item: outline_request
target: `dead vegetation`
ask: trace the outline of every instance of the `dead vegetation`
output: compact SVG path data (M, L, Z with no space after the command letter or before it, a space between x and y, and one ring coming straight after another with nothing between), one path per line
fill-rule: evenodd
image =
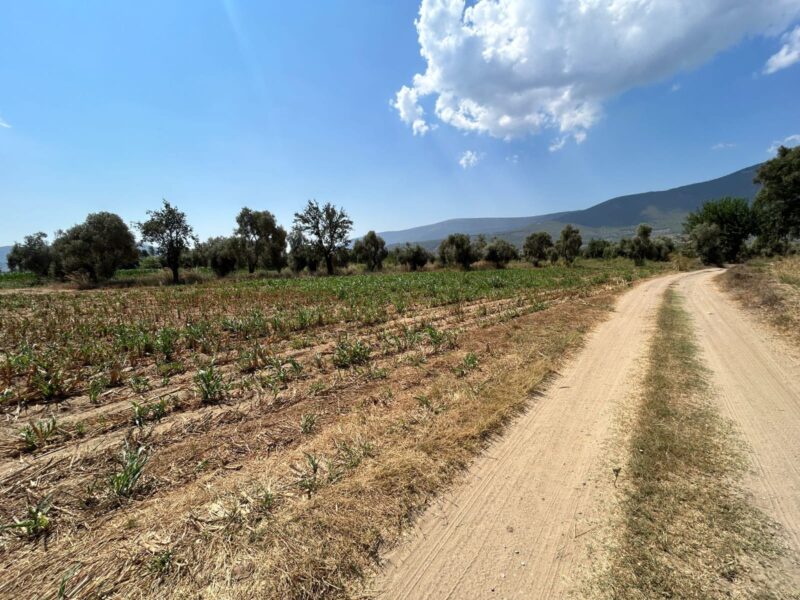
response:
M793 598L777 567L782 547L776 526L750 503L740 481L747 467L742 449L731 428L708 399L703 367L697 355L690 322L675 291L668 290L658 316L658 328L651 343L648 369L644 383L641 403L631 428L630 457L619 478L621 510L618 538L612 546L608 571L601 576L601 597L616 598Z
M720 279L722 287L730 293L744 306L755 313L798 347L800 347L800 255L769 260L761 259L752 260L745 264L735 266L726 271Z
M6 296L5 310L19 310L3 330L5 376L10 392L3 407L7 422L0 431L0 523L10 525L0 536L0 596L17 596L35 590L36 597L213 598L348 598L385 547L397 539L407 522L464 469L491 436L525 405L528 396L609 306L610 295L626 287L631 277L565 270L541 288L510 296L503 288L520 274L482 275L473 297L461 299L459 289L444 289L430 305L395 293L389 307L368 295L331 288L318 305L297 290L267 290L264 298L251 289L212 290L209 306L195 290L144 293L162 304L135 306L136 332L124 326L129 291L29 297ZM85 331L88 316L91 325L110 317L122 323L105 329L99 346L125 342L127 356L119 366L104 352L97 368L80 361L92 331ZM69 359L47 370L47 347L28 343L50 327L54 345L70 350ZM282 328L288 309L277 320L270 317L268 299L292 308L291 329ZM66 398L50 392L66 380ZM224 301L232 302L238 313L226 315ZM264 328L257 310L273 323Z

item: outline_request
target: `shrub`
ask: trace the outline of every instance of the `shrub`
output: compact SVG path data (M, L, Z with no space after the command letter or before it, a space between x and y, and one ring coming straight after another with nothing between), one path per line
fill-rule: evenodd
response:
M28 271L33 273L38 277L44 277L48 275L50 271L50 267L53 261L53 256L51 248L46 241L47 234L41 232L32 235L26 236L22 244L15 243L7 257L7 262L8 268L12 271Z

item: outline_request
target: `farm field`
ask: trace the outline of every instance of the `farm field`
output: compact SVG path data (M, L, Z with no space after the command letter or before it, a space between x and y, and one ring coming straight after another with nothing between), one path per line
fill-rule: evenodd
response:
M191 286L49 293L7 292L0 295L0 384L4 420L0 431L0 556L2 597L347 597L409 522L525 403L589 327L607 313L613 296L632 282L669 268L662 264L586 260L573 267L520 268L464 272L448 271L340 277L216 282Z

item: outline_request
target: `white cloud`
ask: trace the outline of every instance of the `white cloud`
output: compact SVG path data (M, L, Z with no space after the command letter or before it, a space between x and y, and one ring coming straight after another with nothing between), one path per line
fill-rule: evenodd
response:
M765 74L772 74L778 71L786 68L800 61L800 26L796 26L791 32L788 32L782 36L783 45L780 50L769 58L764 68Z
M727 149L734 148L738 145L734 143L719 142L721 143L714 144L711 148L713 150L722 150Z
M564 146L566 136L578 136L578 142L600 117L604 101L628 89L661 80L704 62L749 34L780 34L800 13L800 0L589 0L421 0L417 26L421 53L427 65L425 72L415 75L411 84L401 88L393 104L404 122L420 135L430 126L420 102L427 97L434 98L434 111L439 120L461 130L479 132L506 139L553 129L560 133L552 147Z
M515 154L506 157L505 160L511 164L516 165L519 163L519 155Z
M563 136L558 138L552 142L548 148L550 152L556 152L562 149L565 145L568 140L568 136Z
M776 154L778 150L781 146L792 147L800 145L800 134L796 134L785 137L783 140L778 140L773 142L771 146L768 148L767 152L771 154Z
M397 92L395 100L392 105L398 112L401 119L406 123L411 125L414 135L424 135L430 130L430 126L424 120L424 111L418 103L418 91L415 89L404 86Z
M1 116L0 118L0 128L11 128L11 125L6 122Z
M548 148L550 152L556 152L564 148L569 139L570 135L563 135L553 140ZM583 130L578 130L571 135L577 144L580 144L584 142L587 136L586 132Z
M464 170L474 167L483 159L484 155L471 150L466 150L461 156L459 160L460 165Z
M681 88L682 87L680 83L675 83L671 86L670 91L673 92L673 93L679 91Z

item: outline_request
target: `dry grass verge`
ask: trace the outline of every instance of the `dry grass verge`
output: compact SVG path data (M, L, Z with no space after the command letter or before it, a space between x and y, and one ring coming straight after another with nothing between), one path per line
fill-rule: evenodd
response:
M603 597L632 599L645 598L782 598L790 596L775 567L781 551L774 524L750 504L740 482L746 467L744 455L728 423L719 414L708 398L703 367L698 357L689 319L675 291L668 290L658 316L657 330L652 341L640 408L635 418L630 443L630 458L620 478L622 501L620 532L612 551L609 571L603 575L600 587Z
M720 278L721 286L730 293L747 309L754 312L796 346L800 348L800 255L772 260L758 259L731 268Z

